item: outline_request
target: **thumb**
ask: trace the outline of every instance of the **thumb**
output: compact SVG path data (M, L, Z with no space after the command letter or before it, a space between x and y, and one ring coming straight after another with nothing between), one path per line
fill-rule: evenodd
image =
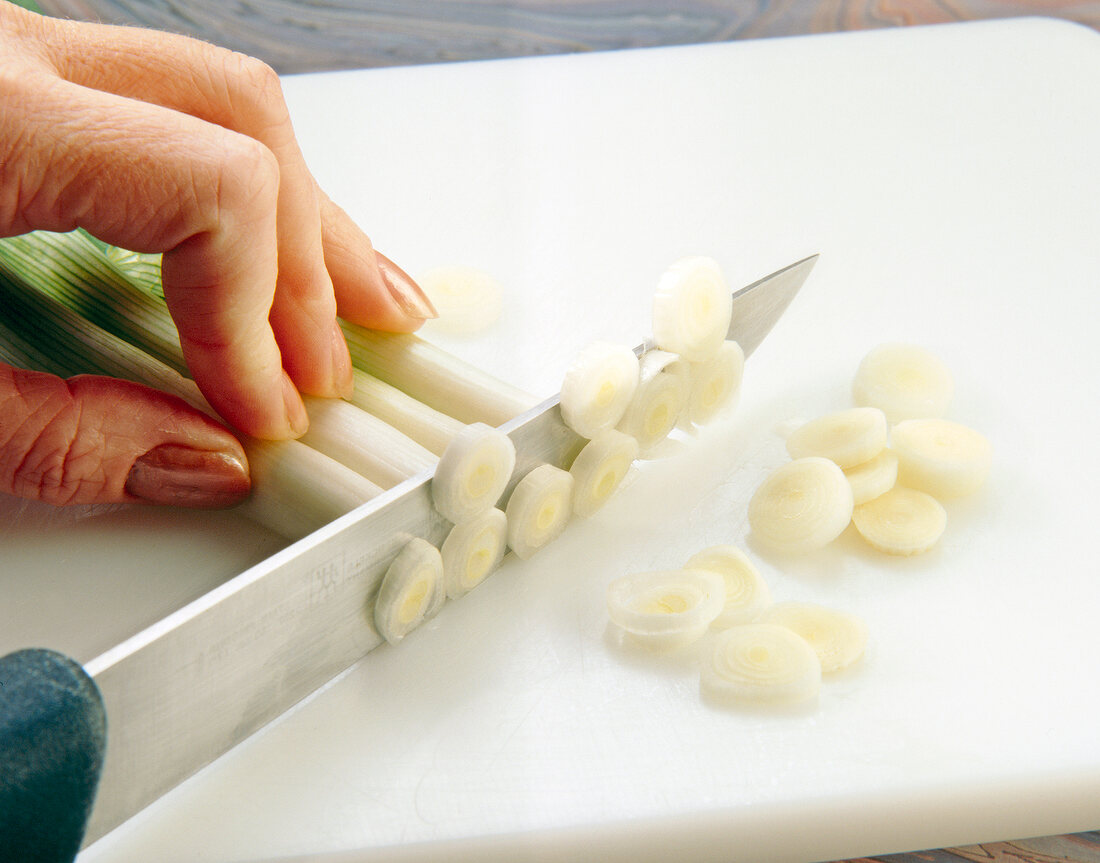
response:
M226 430L176 397L131 382L89 375L63 380L52 375L0 365L0 491L57 505L130 502L209 508L229 506L242 500L250 490L247 461L240 443Z

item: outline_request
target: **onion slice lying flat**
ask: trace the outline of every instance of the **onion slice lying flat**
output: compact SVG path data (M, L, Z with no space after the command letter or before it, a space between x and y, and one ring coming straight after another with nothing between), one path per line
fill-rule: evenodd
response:
M712 623L712 628L723 628L751 622L771 603L770 591L756 567L744 552L732 545L718 545L702 550L690 558L685 565L689 569L701 569L715 572L723 578L725 589L725 600L722 610Z
M786 442L788 453L795 459L813 456L825 457L843 468L849 468L870 460L883 451L887 447L888 429L886 417L881 410L871 407L858 407L829 413L809 421L790 434Z
M849 666L863 655L867 640L867 630L862 620L852 614L812 603L798 602L782 602L771 606L762 613L758 622L775 624L788 628L807 641L817 654L823 672L835 671Z
M805 702L816 697L820 691L821 665L816 653L809 643L788 628L774 624L752 623L734 627L718 634L703 653L700 681L702 691L713 698L745 703L790 704Z
M908 420L897 424L892 431L892 447L899 460L898 475L899 484L924 491L940 499L962 496L976 492L985 482L991 469L992 451L990 443L982 434L964 425L944 419L929 418Z
M724 581L718 573L700 569L684 569L643 572L624 576L612 582L607 589L607 606L611 621L625 631L649 646L661 648L689 643L702 635L721 611L725 597Z
M823 547L840 535L851 521L853 506L852 488L842 470L833 462L821 457L809 457L788 462L771 473L757 489L749 503L748 518L754 535L772 548L791 553L801 553Z
M923 553L934 546L945 530L947 517L943 505L927 493L901 486L896 486L885 493L854 508L852 520L858 532L873 548L886 553L905 556Z
M853 381L853 394L856 404L881 408L891 423L917 418L939 417L945 414L953 396L954 384L950 370L936 355L919 346L899 343L887 343L873 348L862 360Z

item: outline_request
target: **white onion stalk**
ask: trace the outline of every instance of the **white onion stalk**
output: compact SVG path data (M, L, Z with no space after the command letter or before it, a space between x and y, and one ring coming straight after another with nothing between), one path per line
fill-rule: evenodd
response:
M788 628L774 624L750 623L725 630L717 636L705 651L702 660L700 682L703 693L718 700L750 704L782 705L803 703L816 698L820 690L821 665L816 653L809 643Z
M508 545L519 558L527 559L563 532L571 517L574 480L569 472L548 464L543 464L527 473L519 482L511 494L505 509L508 522Z
M592 439L600 432L615 427L628 407L639 382L639 360L628 346L601 341L590 344L579 352L566 370L561 388L560 408L563 421L581 437Z
M503 511L493 508L453 527L441 546L446 592L449 598L456 599L468 593L498 568L506 551L507 539L507 517Z
M38 357L30 358L37 369L65 377L85 373L106 375L136 382L176 396L212 417L217 416L192 381L125 341L96 326L22 280L0 272L0 310L10 327L38 349ZM253 492L236 510L289 539L296 540L380 494L383 489L345 466L298 441L266 441L240 436L249 464Z
M515 448L510 438L500 430L482 423L466 424L428 406L386 383L359 369L353 369L354 390L349 402L400 431L440 458L432 482L433 501L437 510L450 522L459 522L496 504L510 480L515 461Z
M688 401L690 386L688 376L665 370L668 366L680 360L676 355L655 349L648 351L641 357L639 383L632 399L617 426L618 430L633 437L638 443L640 456L644 457L653 451L656 446L663 441L676 426Z
M587 517L599 510L619 487L638 455L638 445L635 439L614 429L608 429L587 443L572 463L570 470L575 482L573 504L574 514L579 517Z
M374 606L374 622L379 633L391 644L395 644L423 622L436 614L442 606L446 598L443 561L440 551L434 546L421 538L413 538L407 542L388 568L383 578Z
M922 553L929 550L938 542L946 527L946 510L935 498L924 492L896 485L890 490L854 508L852 521L860 535L874 548L885 553L906 556Z
M812 456L824 457L847 469L866 462L880 454L887 446L888 430L886 416L880 409L872 407L858 407L829 413L809 421L792 432L786 440L786 447L792 458L797 459Z
M694 362L707 360L714 356L728 332L732 310L732 297L717 262L709 257L697 256L682 259L674 263L661 277L654 295L653 310L653 336L659 348L681 355L684 359Z
M763 543L777 550L797 554L823 547L840 535L850 522L854 505L851 486L841 469L833 462L821 457L810 457L786 463L771 473L753 494L748 506L748 518L753 534Z
M637 641L652 649L663 650L687 645L701 637L721 611L725 600L725 588L722 576L712 571L701 569L684 569L643 572L618 578L609 585L607 591L607 606L610 620Z
M848 667L863 655L867 640L867 628L861 619L849 613L811 603L789 601L772 605L760 615L758 622L778 625L788 628L801 637L813 648L819 658L822 672L829 673Z
M687 569L701 569L717 573L723 578L725 589L725 600L721 611L712 623L712 628L719 629L751 622L771 603L770 591L756 567L742 550L730 545L721 545L707 548L692 556L685 565Z
M711 358L700 362L688 363L692 386L685 418L695 425L702 425L712 421L725 409L735 403L742 383L745 359L743 350L736 341L726 340L721 343Z
M924 491L940 499L951 498L975 493L985 482L991 469L992 449L989 440L974 429L946 419L930 418L907 420L899 423L892 429L892 447L898 458L898 484Z
M452 354L412 334L376 332L341 320L353 364L437 410L465 423L481 422L491 426L498 426L535 407L541 400L461 360Z
M907 344L889 343L874 347L862 360L853 381L853 394L856 404L881 408L892 424L909 419L940 417L945 414L953 396L954 384L951 372L941 359L922 347Z
M390 488L435 466L437 460L432 453L389 425L349 403L339 399L302 396L311 422L308 429L300 438L301 442L330 456L384 488Z

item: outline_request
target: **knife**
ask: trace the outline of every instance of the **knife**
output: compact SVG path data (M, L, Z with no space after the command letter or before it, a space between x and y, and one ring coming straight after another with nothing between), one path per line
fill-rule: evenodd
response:
M258 564L87 663L85 668L99 686L109 716L106 760L85 842L94 841L353 665L382 641L372 624L373 601L389 563L409 539L418 536L439 546L451 527L430 505L431 470L412 478ZM797 293L816 262L816 254L788 266L735 292L728 338L738 341L747 357L756 349ZM512 486L532 468L546 462L566 469L585 441L563 424L555 396L501 427L515 443L517 457ZM639 354L653 346L645 341L635 349Z

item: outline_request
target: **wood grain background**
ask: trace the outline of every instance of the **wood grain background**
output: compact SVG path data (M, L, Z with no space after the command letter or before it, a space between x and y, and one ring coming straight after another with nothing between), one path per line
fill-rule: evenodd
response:
M415 64L760 38L1029 15L1055 16L1100 29L1100 0L676 0L377 0L36 0L44 12L58 16L115 23L139 24L194 36L262 58L282 73Z
M146 26L190 35L262 58L281 73L418 64L749 39L1035 15L1062 18L1100 30L1100 0L750 0L403 0L36 0L43 13L62 17ZM846 863L1100 863L1100 831L860 859Z

